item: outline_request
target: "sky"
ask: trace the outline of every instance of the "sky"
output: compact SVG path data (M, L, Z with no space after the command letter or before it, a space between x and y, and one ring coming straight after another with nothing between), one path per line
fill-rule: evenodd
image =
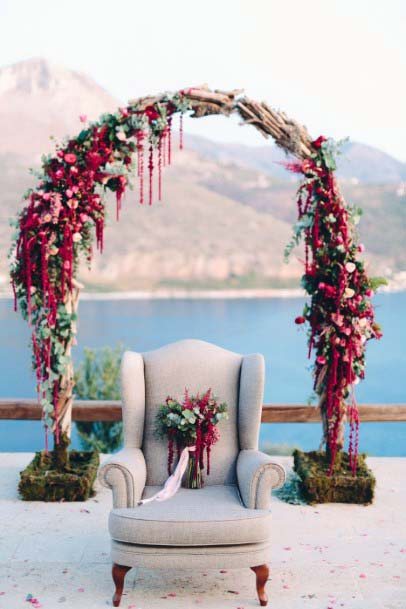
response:
M250 0L206 0L202 2L187 0L159 0L143 2L136 0L0 0L0 62L5 65L33 57L43 57L56 64L81 71L91 76L122 102L142 95L207 83L213 88L227 89L244 88L246 94L256 100L264 100L306 125L315 138L321 133L337 138L347 137L377 147L406 162L406 0ZM253 129L236 127L237 120L221 120L212 117L188 122L187 129L213 139L260 144L265 140Z

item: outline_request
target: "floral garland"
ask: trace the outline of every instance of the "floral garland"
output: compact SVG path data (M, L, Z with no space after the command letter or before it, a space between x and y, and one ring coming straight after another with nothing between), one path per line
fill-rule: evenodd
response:
M90 265L92 257L92 231L94 226L98 250L103 251L103 233L105 218L104 192L108 190L115 192L117 220L120 213L122 197L128 184L134 156L137 160L137 172L139 184L139 202L143 205L145 198L144 156L148 160L148 203L153 204L153 171L158 169L158 198L162 196L161 175L162 168L171 162L171 130L172 116L176 113L183 113L191 108L188 99L180 92L173 95L167 94L151 105L139 103L120 109L117 113L103 115L99 122L92 123L77 136L57 148L56 155L42 157L42 170L35 175L40 180L37 188L28 190L24 197L28 202L15 223L16 232L11 249L11 276L16 311L18 302L23 317L29 321L32 331L33 366L36 372L38 392L43 410L43 417L46 427L58 430L58 399L61 378L65 372L68 362L66 348L74 339L75 312L70 310L65 304L75 285L75 277L80 254L84 255ZM81 121L86 123L86 117L81 115Z
M235 97L240 92L213 92L203 89L190 89L153 98L143 98L112 114L103 115L98 122L91 123L74 138L57 147L56 154L43 157L38 186L25 194L26 204L15 222L16 231L11 250L11 276L16 308L18 303L22 314L32 327L32 354L45 426L55 431L57 444L60 433L59 398L64 389L63 381L71 362L69 349L74 340L76 313L71 301L76 285L75 280L80 254L91 263L93 228L98 249L102 252L105 215L104 192L113 191L116 196L116 214L119 219L122 200L135 164L139 189L139 202L153 204L153 172L158 171L158 199L162 194L161 169L171 162L171 135L173 115L193 110L195 116L238 112L245 122L254 124L265 135L272 135L279 146L297 156L298 162L288 164L288 168L305 176L298 192L298 218L293 239L287 248L287 256L303 236L305 244L305 271L301 283L312 299L295 323L309 322L309 355L315 349L314 388L320 399L326 442L332 470L337 451L342 447L342 429L347 414L351 423L350 452L353 472L356 468L358 441L358 415L352 388L365 374L365 341L381 337L370 300L380 281L368 278L359 255L363 250L354 229L360 212L349 208L341 196L334 177L336 151L333 142L321 136L312 142L304 128L266 105ZM179 146L183 146L183 129L181 121Z
M355 228L362 210L349 208L338 189L335 178L337 146L334 141L321 136L311 144L316 151L312 157L299 162L287 163L287 168L304 176L297 197L298 216L293 239L288 245L285 253L287 257L300 240L304 239L305 249L304 274L302 278L302 285L312 301L304 307L303 314L295 319L296 324L309 323L309 358L313 349L316 353L314 369L314 389L320 400L320 406L324 414L325 440L330 457L330 473L332 473L337 451L343 447L343 424L348 416L350 424L349 454L351 469L355 473L357 465L359 416L352 386L365 376L365 345L368 339L381 337L381 329L374 319L374 311L370 300L376 288L385 281L380 278L368 278L363 261L358 255L364 251L364 244L359 244Z

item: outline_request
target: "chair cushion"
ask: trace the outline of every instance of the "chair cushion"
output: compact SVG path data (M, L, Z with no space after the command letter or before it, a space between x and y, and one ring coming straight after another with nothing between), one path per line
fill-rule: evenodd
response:
M212 485L199 490L181 488L175 496L166 501L160 502L156 501L133 508L112 509L109 519L109 529L112 539L122 542L146 545L171 546L213 546L257 543L269 540L271 515L269 511L245 508L240 498L238 488L234 486ZM147 498L154 494L160 487L145 487L143 498Z

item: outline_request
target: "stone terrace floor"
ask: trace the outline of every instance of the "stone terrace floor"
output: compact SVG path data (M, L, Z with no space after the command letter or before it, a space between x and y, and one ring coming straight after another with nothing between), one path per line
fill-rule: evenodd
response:
M369 462L378 480L375 503L369 507L338 504L315 506L292 506L273 499L274 526L273 557L268 591L271 609L406 609L406 458L370 458ZM96 496L85 503L46 504L38 502L28 503L20 501L17 496L18 473L28 463L32 454L0 454L0 609L27 609L40 606L46 609L93 609L111 606L112 583L110 577L109 542L107 518L111 502L110 491L98 488ZM249 570L213 571L196 572L132 570L127 576L125 592L121 606L125 609L245 609L259 606L255 596L254 576ZM26 600L28 593L39 600L36 605ZM275 458L290 468L290 458Z

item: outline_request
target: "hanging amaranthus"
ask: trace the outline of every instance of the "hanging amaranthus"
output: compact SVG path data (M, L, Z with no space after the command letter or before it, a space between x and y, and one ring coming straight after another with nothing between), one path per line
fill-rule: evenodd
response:
M370 299L377 282L368 278L360 255L364 250L363 244L358 244L355 228L359 211L348 207L338 189L333 172L335 168L335 144L322 136L312 143L316 151L313 156L300 163L287 163L288 169L304 174L304 180L299 189L297 198L298 216L294 237L287 249L287 255L303 235L305 250L305 270L302 280L302 285L311 297L310 305L306 304L302 315L296 318L296 323L301 324L308 320L310 325L309 340L309 356L315 350L314 388L320 400L324 429L324 438L330 461L330 473L332 473L337 451L343 448L345 419L349 418L350 428L349 458L354 474L357 462L359 417L352 387L365 376L365 344L368 339L381 337L380 327L374 322L374 313Z
M116 216L119 220L123 196L128 184L133 155L138 161L137 171L141 204L144 197L144 141L148 141L150 190L148 202L152 203L153 157L154 148L161 151L163 134L169 137L171 115L176 112L184 112L190 107L181 93L164 96L157 102L130 105L114 114L104 115L98 123L92 123L75 138L58 147L55 155L44 157L38 186L26 193L27 204L16 221L17 234L12 249L11 277L15 300L32 329L33 366L36 371L38 394L43 410L43 417L46 427L53 429L57 443L62 433L58 412L62 379L66 376L70 347L74 339L76 312L70 305L75 287L75 277L79 256L82 252L90 263L92 255L92 231L95 230L97 248L102 252L105 216L104 191L109 190L116 194ZM65 377L65 391L72 393L73 379ZM158 167L161 174L162 160L160 151Z

